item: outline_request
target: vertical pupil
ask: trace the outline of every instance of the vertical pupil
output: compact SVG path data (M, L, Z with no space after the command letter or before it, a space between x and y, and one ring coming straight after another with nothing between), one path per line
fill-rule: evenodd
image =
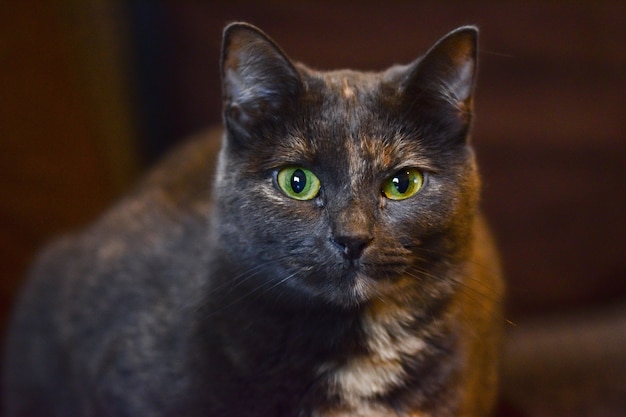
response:
M306 185L306 178L305 174L301 169L297 169L293 174L291 180L291 184L292 190L296 193L301 193L304 189Z
M406 193L410 185L409 172L404 172L396 175L392 180L393 183L398 192L402 194Z

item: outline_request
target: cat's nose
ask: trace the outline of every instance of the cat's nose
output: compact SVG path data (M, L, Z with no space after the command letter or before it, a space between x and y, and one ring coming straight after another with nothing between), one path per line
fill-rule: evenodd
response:
M345 236L336 236L331 239L334 244L341 250L344 257L349 260L356 260L360 258L368 245L372 242L373 238L368 235L347 235Z

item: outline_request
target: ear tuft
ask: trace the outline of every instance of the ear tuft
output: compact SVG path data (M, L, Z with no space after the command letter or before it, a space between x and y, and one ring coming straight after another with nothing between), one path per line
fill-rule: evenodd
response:
M301 88L299 74L291 62L276 44L258 28L245 23L232 23L225 28L223 38L221 68L223 103L224 116L228 128L235 129L240 133L249 133L251 129L266 121L279 117L280 111L290 104L295 99Z

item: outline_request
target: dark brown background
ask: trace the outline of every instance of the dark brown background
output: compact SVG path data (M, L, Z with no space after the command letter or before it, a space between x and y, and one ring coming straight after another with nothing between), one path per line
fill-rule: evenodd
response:
M227 2L129 2L125 3L68 1L14 2L0 3L0 323L4 323L16 290L37 248L56 234L82 226L94 218L135 181L138 175L172 145L193 132L220 121L218 64L221 30L228 21L246 20L258 25L279 42L288 55L320 69L333 68L382 69L393 63L408 63L448 31L462 24L478 24L481 30L480 73L476 100L474 139L484 173L484 205L500 243L509 283L509 319L513 321L564 313L584 314L624 303L626 296L626 121L626 3L619 1L559 2L365 2L357 7L353 2Z

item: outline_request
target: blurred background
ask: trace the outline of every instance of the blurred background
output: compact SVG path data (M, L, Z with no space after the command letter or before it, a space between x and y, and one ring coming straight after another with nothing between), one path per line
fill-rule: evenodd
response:
M585 372L595 372L582 388L574 371L556 370L554 378L570 379L568 388L556 392L554 381L536 376L542 358L530 353L540 345L546 363L578 363L577 355L603 355L613 371L626 369L626 266L626 1L546 2L369 1L358 4L346 1L249 1L47 1L0 1L0 329L3 333L7 315L26 271L38 249L56 235L85 226L136 182L137 178L177 142L220 121L219 54L222 28L229 22L240 19L256 24L276 40L290 57L320 69L350 68L375 70L412 61L448 31L466 23L480 26L479 77L473 138L484 174L484 206L501 246L508 283L509 356L516 356L505 368L505 388L515 409L528 415L626 415L626 378L622 375L602 384L598 382L606 369L593 362ZM580 405L581 397L604 395L602 412ZM549 380L552 394L540 393Z

